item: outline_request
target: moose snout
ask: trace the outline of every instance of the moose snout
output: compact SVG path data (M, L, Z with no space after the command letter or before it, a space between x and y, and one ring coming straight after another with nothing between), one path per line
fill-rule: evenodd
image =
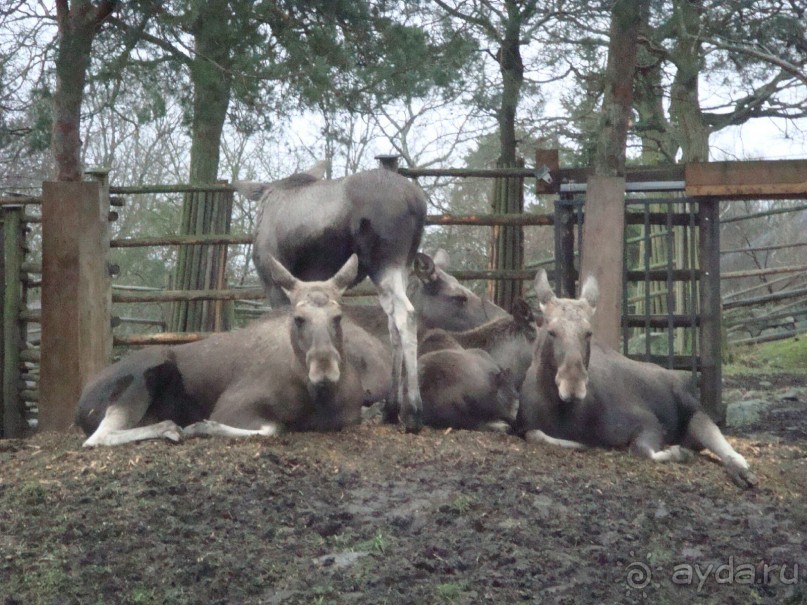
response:
M339 382L341 374L340 369L341 357L338 351L333 348L310 350L306 356L306 363L308 370L308 379L311 384L317 386L328 383L335 384Z
M556 374L555 381L560 399L565 402L581 401L586 398L587 390L588 373L581 360L563 365Z

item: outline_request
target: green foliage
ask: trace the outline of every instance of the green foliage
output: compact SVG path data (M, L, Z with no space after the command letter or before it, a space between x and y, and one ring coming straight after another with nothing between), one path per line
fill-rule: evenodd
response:
M796 337L757 345L735 347L732 351L733 363L723 367L727 374L748 372L750 370L765 372L807 373L807 334L802 334Z
M436 595L440 602L445 603L455 603L468 589L468 582L452 582L437 585L435 589Z

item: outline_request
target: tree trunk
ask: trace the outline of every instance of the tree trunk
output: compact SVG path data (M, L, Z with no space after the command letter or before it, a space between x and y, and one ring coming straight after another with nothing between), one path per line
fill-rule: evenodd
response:
M51 139L51 146L56 168L56 179L60 181L81 181L83 172L81 162L80 115L87 70L90 62L92 42L102 22L114 10L114 1L100 2L97 7L87 0L74 0L71 4L66 0L58 0L56 4L59 41L55 62L56 84L53 101L53 123Z
M633 96L633 84L637 53L637 38L639 29L644 20L642 15L648 11L647 1L617 0L614 4L611 17L608 58L605 75L605 89L600 124L600 131L595 155L594 168L595 174L606 176L624 176L625 170L627 135L632 116Z
M501 104L498 116L501 152L499 161L501 166L514 166L516 161L516 147L515 118L523 82L524 68L520 51L520 33L521 21L518 11L518 7L514 0L505 1L508 14L499 54L500 71L502 76L503 83Z
M679 27L676 37L677 42L671 54L672 60L676 67L676 72L671 88L670 115L676 139L682 151L682 162L708 161L709 153L709 137L711 130L705 119L699 103L699 77L702 59L701 44L696 37L700 27L702 4L701 0L675 0L674 5L675 17L674 21Z
M634 107L638 115L638 121L634 127L634 131L641 140L641 153L640 164L645 165L673 164L679 148L671 131L664 107L664 91L662 83L662 61L640 48L637 57L637 65L634 82ZM647 39L653 39L648 34Z
M231 47L221 35L221 28L226 28L229 12L228 0L213 0L204 4L194 27L195 41L195 54L190 70L194 91L192 125L192 136L189 181L193 185L212 184L217 181L221 139L231 92ZM226 262L226 246L180 246L173 284L174 289L204 289L223 286L224 266ZM184 199L180 230L181 234L201 234L229 231L232 196L208 192L187 193ZM174 302L170 325L172 331L208 331L228 327L215 318L221 317L221 310L209 302Z
M518 167L515 121L523 80L524 68L520 51L520 38L521 18L518 5L514 0L507 0L505 4L508 16L499 52L499 61L503 84L501 105L498 114L500 145L499 167ZM491 268L502 270L523 268L523 227L508 227L500 226L493 229ZM493 213L523 213L523 179L503 179L494 180L492 207ZM493 300L508 311L514 299L521 295L521 280L504 281L496 280L492 284Z
M581 277L592 275L597 278L601 293L593 329L600 340L615 348L619 349L622 306L625 186L626 142L633 109L633 84L636 65L638 32L644 20L643 15L648 9L648 1L616 0L612 8L603 103L594 161L594 176L589 179L584 207L584 221L580 268Z

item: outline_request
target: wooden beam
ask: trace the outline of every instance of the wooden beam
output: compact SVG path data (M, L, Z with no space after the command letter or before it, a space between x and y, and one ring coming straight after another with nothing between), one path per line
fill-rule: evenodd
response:
M585 220L583 225L582 248L580 275L581 281L591 274L597 278L599 289L599 300L593 322L593 330L598 339L613 348L619 351L622 308L623 247L625 218L625 179L621 177L591 176L588 181L585 205Z
M550 183L542 180L536 180L536 194L541 194L558 193L560 190L560 177L559 172L560 168L559 161L559 149L536 149L535 163L536 169L540 169L545 165L549 170L549 175L552 180Z
M103 184L98 182L44 182L43 187L42 263L41 360L39 431L66 431L72 426L77 402L84 386L92 376L109 363L111 349L110 302L111 291L107 263L109 247L108 202Z
M722 199L733 199L769 197L807 197L807 160L780 160L774 161L712 162L687 164L685 169L686 195L694 197L714 196Z

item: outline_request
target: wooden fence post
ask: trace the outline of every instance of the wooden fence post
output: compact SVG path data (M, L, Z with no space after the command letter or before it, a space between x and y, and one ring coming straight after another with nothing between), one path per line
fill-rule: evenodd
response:
M108 268L109 236L109 204L102 182L43 182L42 209L42 292L39 430L65 431L71 427L80 392L89 378L108 364L111 338L110 303L111 298Z
M719 201L715 198L700 198L699 203L699 250L701 277L699 290L700 300L700 339L701 377L700 390L702 406L718 424L724 424L726 415L726 408L722 400L721 318L720 265L720 236Z
M523 228L519 226L498 226L493 229L491 268L501 270L523 270L524 244ZM524 207L524 177L499 177L494 180L493 203L493 212L507 214L522 214ZM495 280L493 284L493 299L496 304L509 311L512 307L515 299L522 296L522 280ZM516 167L523 167L523 160L519 160ZM499 167L508 167L500 164Z
M588 275L593 275L597 278L599 289L599 300L593 322L593 330L598 339L616 350L620 350L620 335L621 331L624 249L625 197L625 177L596 176L590 176L587 182L581 253L580 279L584 280Z
M2 267L2 289L3 293L2 314L2 414L0 420L1 434L3 438L18 438L23 436L25 425L20 394L20 351L22 346L20 326L21 298L21 287L20 274L23 255L21 236L23 206L10 206L3 208L2 253L4 260Z

